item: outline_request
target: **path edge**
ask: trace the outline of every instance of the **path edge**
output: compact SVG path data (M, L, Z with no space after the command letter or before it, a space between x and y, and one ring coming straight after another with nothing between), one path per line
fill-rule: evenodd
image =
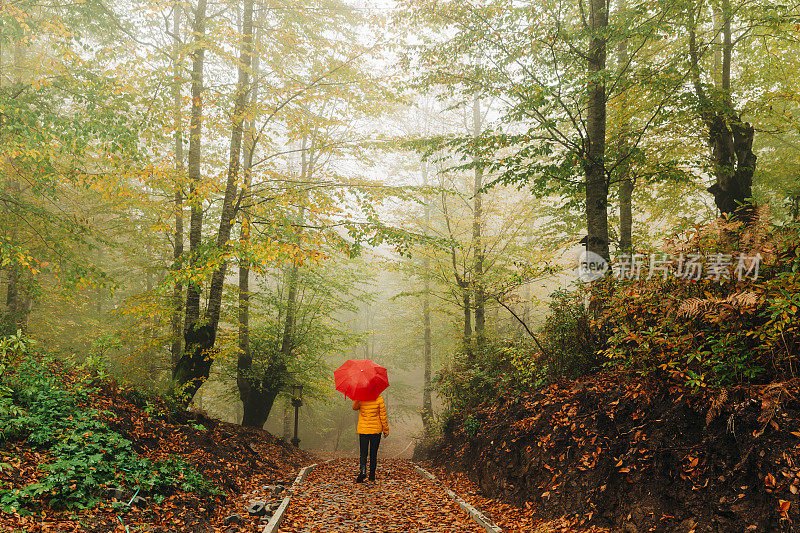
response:
M443 486L448 496L452 499L463 509L469 514L474 521L478 524L488 533L503 533L502 529L480 511L448 488L435 476L415 463L410 462L418 474L433 481L437 482Z
M280 505L262 531L262 533L277 533L279 527L283 520L286 510L287 510L292 497L306 477L309 471L321 463L315 463L302 468L299 472L287 493L287 496L284 497ZM332 460L327 460L320 464L324 464L329 462Z

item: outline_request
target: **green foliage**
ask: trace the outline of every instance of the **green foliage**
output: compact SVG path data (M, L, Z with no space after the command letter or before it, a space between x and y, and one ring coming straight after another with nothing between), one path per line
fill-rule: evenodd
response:
M467 434L470 438L476 438L477 434L480 427L480 422L477 418L471 415L464 420L464 427Z
M456 354L451 365L438 373L435 379L441 394L445 397L448 411L451 414L493 399L502 394L524 392L538 387L544 384L546 367L542 366L541 355L535 347L526 341L499 339L488 337L483 340L483 346L473 348L471 358L463 353Z
M171 420L177 412L182 410L176 400L174 395L167 393L160 393L151 389L138 387L134 387L125 391L127 398L135 405L150 416L164 420Z
M792 378L796 366L799 342L797 314L800 306L800 273L794 272L798 236L795 228L793 238L786 239L787 228L781 228L765 237L773 241L776 252L774 259L761 265L760 277L756 280L698 280L693 282L657 279L629 282L607 279L594 285L593 294L600 312L596 323L607 336L605 355L609 358L608 365L646 374L661 369L683 378L688 385L697 388ZM721 244L702 231L692 241L699 251L717 250Z
M503 339L487 336L478 344L474 338L470 357L463 353L457 354L451 366L441 371L436 377L438 388L446 399L448 412L452 414L492 400L500 395L525 393L540 388L550 380L565 377L574 377L585 374L600 367L596 352L598 348L582 298L582 294L563 290L553 293L549 313L543 326L537 335L542 348L526 339Z
M221 493L205 476L176 456L172 455L165 459L156 461L152 464L153 474L149 481L149 491L158 494L166 494L173 491L177 487L184 491L206 494L217 494ZM148 487L147 482L143 486Z
M66 379L54 369L54 362L29 355L21 361L10 383L13 396L5 397L0 405L0 425L5 439L27 437L27 442L49 451L54 461L41 467L45 474L39 481L20 488L3 488L0 492L0 508L6 512L21 512L37 508L41 499L54 508L89 508L98 504L104 487L123 487L156 497L172 492L178 487L185 491L212 493L217 491L204 476L177 457L153 461L142 457L132 448L132 443L110 428L105 421L115 415L86 407L92 392L96 392L91 384L95 378Z
M35 341L25 336L19 328L15 334L4 336L0 341L0 370L0 375L2 375L10 359L19 357L29 353L32 346L35 345Z
M13 389L6 384L4 380L6 369L11 365L18 362L20 358L28 355L32 346L35 342L22 334L21 330L17 330L16 334L4 336L0 341L0 441L20 435L24 432L24 412L13 400Z
M545 351L542 369L551 377L574 377L585 374L597 368L599 363L596 353L599 347L591 327L587 309L583 301L584 294L579 291L573 292L563 289L551 293L550 311L539 333L540 341Z

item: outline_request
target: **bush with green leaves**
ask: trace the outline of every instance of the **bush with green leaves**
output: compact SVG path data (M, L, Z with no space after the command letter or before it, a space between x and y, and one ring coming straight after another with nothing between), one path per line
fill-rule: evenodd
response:
M54 508L89 508L99 504L104 488L123 487L159 499L179 488L185 491L212 493L218 491L203 475L177 457L154 461L140 456L134 449L130 441L108 427L104 420L114 417L111 413L88 408L92 386L88 380L64 380L52 367L52 360L30 356L22 359L13 377L5 376L4 382L13 394L5 399L7 409L0 409L0 425L5 439L27 437L28 443L49 451L53 461L40 467L44 475L38 482L17 488L0 487L0 509L6 512L26 512L39 507L42 500Z
M471 415L464 420L464 428L467 435L471 438L475 438L480 428L480 422L475 416Z
M552 293L549 308L549 312L539 333L539 339L544 349L542 364L547 366L543 369L547 375L553 377L575 377L592 372L599 367L600 361L596 354L600 346L591 327L587 307L584 302L584 295L582 291L570 291L562 289Z
M696 254L709 260L731 257L731 268L722 269L719 278L704 276L699 279L653 278L635 280L602 279L592 284L592 295L597 311L594 324L607 340L604 348L608 366L645 374L664 370L696 389L746 383L764 383L795 378L800 349L800 224L795 222L777 226L772 224L768 209L757 208L755 219L747 224L740 220L720 219L713 223L684 228L671 237L672 244L683 254ZM739 279L734 267L741 252L746 257L762 254L758 267L758 276L746 275Z
M479 346L473 346L472 354L457 353L450 366L439 372L435 379L439 390L446 400L448 412L455 413L465 408L472 407L507 393L519 393L539 388L545 381L546 367L542 366L541 354L535 345L524 339L499 339L487 335Z
M605 351L608 365L645 374L658 370L667 371L684 379L686 384L696 389L746 383L761 383L794 377L800 340L800 296L800 274L792 273L769 274L753 282L700 280L692 283L673 280L652 280L636 283L623 283L609 280L595 286L596 297L603 304L597 323L607 335Z

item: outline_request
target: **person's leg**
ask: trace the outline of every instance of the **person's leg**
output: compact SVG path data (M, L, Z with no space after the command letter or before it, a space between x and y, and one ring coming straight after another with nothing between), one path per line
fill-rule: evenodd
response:
M380 443L381 437L381 433L369 435L370 439L370 448L369 452L370 458L370 469L369 480L374 481L376 476L377 460L378 448Z
M363 482L366 477L367 469L367 457L369 442L369 436L365 434L359 434L360 456L360 472L356 480L358 482Z

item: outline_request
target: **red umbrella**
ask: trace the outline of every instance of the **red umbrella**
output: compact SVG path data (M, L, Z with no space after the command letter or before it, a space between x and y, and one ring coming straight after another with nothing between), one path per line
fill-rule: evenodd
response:
M389 386L387 370L369 359L361 359L357 360L349 360L342 364L334 373L336 390L342 392L353 400L364 401L374 400Z

